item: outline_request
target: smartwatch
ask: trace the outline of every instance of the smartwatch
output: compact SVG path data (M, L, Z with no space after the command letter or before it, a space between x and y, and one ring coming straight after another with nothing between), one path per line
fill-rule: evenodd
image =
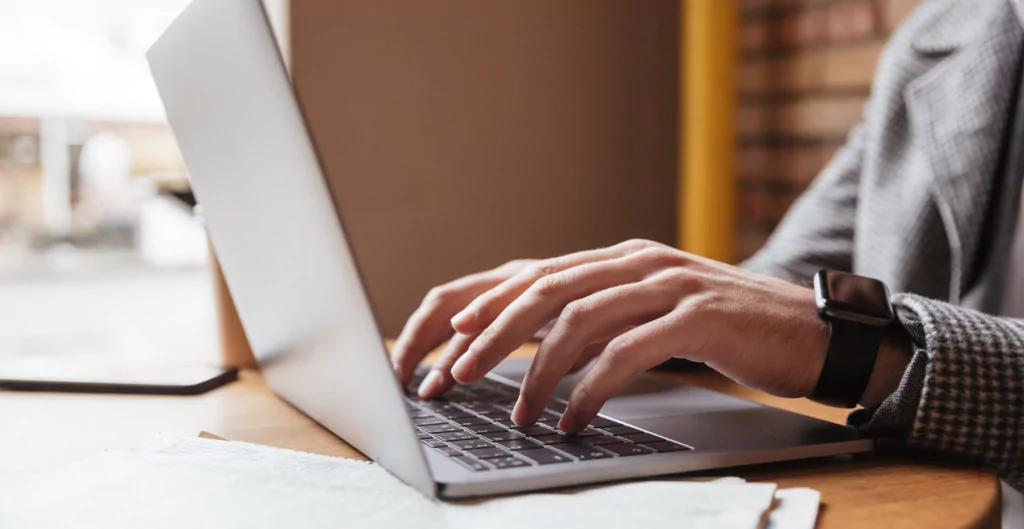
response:
M882 339L888 327L896 320L887 285L878 280L834 270L821 270L814 277L814 290L819 314L828 326L830 334L827 354L818 382L810 398L821 403L839 407L852 408L858 404L868 384Z

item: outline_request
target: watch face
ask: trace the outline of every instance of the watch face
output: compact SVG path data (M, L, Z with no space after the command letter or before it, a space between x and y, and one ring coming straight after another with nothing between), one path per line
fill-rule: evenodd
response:
M827 313L838 317L857 320L876 325L885 325L893 320L894 314L886 286L880 281L843 272L828 270L816 277L816 286L819 291L819 308Z

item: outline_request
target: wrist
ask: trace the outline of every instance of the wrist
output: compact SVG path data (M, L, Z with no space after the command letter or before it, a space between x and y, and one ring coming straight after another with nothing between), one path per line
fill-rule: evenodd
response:
M817 315L817 309L812 306L810 312L814 317L809 318L806 335L807 341L803 348L806 353L803 373L796 396L809 397L813 392L820 378L827 355L829 346L830 332L828 325Z
M897 324L890 327L883 338L879 348L877 358L864 393L859 402L862 407L869 408L879 405L897 389L913 355L912 339L903 327Z

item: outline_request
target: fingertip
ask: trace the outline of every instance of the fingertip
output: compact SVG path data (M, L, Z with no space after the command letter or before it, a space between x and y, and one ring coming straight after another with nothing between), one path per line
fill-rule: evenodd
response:
M473 377L473 373L475 369L475 360L472 358L471 351L468 351L459 358L451 368L451 374L456 381L463 384L468 384L474 382Z
M442 373L437 370L431 370L421 383L417 391L418 396L421 398L428 399L435 397L444 392L444 378Z
M523 400L521 396L517 401L513 409L511 416L512 421L518 426L527 426L532 424L536 421L530 419L530 415L528 407Z
M586 425L586 421L583 421L582 425L579 423L581 422L578 416L572 413L565 412L559 421L558 428L567 434L575 434L582 430Z
M465 309L451 318L450 323L455 331L464 334L473 334L474 328L475 326L476 314L475 310Z

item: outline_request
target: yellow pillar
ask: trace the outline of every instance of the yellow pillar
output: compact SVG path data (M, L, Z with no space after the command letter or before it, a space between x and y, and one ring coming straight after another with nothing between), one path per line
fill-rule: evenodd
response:
M734 260L735 212L735 131L738 10L736 0L681 0L680 71L680 138L678 235L680 247L687 251L725 262Z

